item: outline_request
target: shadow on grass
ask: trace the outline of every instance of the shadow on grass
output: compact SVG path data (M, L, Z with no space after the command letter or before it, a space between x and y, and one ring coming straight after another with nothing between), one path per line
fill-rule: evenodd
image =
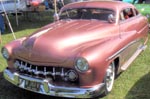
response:
M136 82L133 87L132 87L128 93L125 97L125 99L150 99L150 72L148 73Z
M56 97L48 96L35 93L25 90L22 89L15 86L11 84L3 78L1 71L0 73L0 99L67 99L69 98L64 98Z
M53 22L53 13L55 12L51 11L46 11L48 12L40 12L40 14L32 13L33 12L29 13L28 17L21 15L22 16L18 16L18 24L19 24L17 27L16 17L11 15L7 17L9 17L9 20L14 31L15 32L22 31L20 30L30 29L39 28L48 24L52 22ZM11 32L11 30L8 23L7 22L6 17L5 19L6 27L5 31L3 35L4 35Z

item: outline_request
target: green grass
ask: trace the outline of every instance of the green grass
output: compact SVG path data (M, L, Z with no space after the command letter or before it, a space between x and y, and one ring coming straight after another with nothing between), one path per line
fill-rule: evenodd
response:
M136 60L131 64L129 68L118 77L115 81L114 87L111 93L102 99L150 99L150 39L147 44L148 46L146 50L140 54ZM150 14L149 10L150 6L150 5L146 4L136 4L137 9L144 15ZM150 16L148 20L150 21Z
M9 16L11 25L12 25L13 29L15 33L16 38L18 38L29 35L30 34L37 30L39 28L51 22L52 22L52 12L47 12L45 13L41 13L40 16L36 16L38 15L36 13L30 14L29 13L29 18L24 18L26 17L20 16L18 17L19 21L19 26L16 25L16 21L14 16ZM2 34L1 39L2 40L0 46L0 50L2 46L8 43L13 40L14 40L13 36L8 26L4 34ZM0 65L1 63L0 71L2 71L6 66L6 64L4 60L0 54Z
M121 74L115 81L114 87L111 93L102 99L150 99L150 39L147 44L148 46L146 50L139 55L137 59L135 59L135 60L126 71ZM136 4L137 9L144 15L146 15L150 13L149 11L150 5L146 4ZM150 18L148 19L149 21L150 19Z
M142 14L147 15L145 14L150 14L149 8L150 10L150 4L135 4L136 7Z
M148 45L148 48L142 53L141 54L131 65L127 70L128 71L123 72L115 81L114 87L112 92L107 96L102 99L150 99L150 69L149 65L150 67L150 48ZM149 46L149 43L148 44Z
M131 65L127 70L128 71L123 72L115 81L115 83L113 89L111 93L105 97L101 98L104 99L150 99L150 45L149 47L150 44L148 40L148 46L146 50L142 53L139 56ZM36 99L65 99L67 98L62 98L46 96L38 94L31 92L18 88L15 86L6 81L2 76L2 73L0 73L0 99L30 99L34 97ZM46 16L44 16L44 18L40 20L32 17L32 22L29 21L24 19L21 16L19 19L19 25L20 26L16 27L14 18L11 18L12 25L14 29L16 37L19 38L30 34L42 26L51 22L52 22L52 20L49 14ZM13 37L9 30L7 29L5 34L2 35L2 42L0 48L7 43L13 40ZM2 72L6 67L7 66L5 61L0 54L0 72Z

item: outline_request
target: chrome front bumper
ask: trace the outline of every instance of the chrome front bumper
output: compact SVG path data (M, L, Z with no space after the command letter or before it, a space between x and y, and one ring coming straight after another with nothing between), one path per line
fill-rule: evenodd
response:
M63 86L58 86L52 85L47 79L41 80L43 79L32 78L27 76L21 75L16 72L12 72L8 69L5 69L3 73L5 79L12 83L13 84L21 88L36 92L37 93L45 94L46 95L62 97L75 98L90 98L98 96L104 91L104 85L103 83L92 87L90 88L78 88ZM25 87L25 82L27 81L31 81L35 82L40 83L40 86L38 91L36 91L29 89Z

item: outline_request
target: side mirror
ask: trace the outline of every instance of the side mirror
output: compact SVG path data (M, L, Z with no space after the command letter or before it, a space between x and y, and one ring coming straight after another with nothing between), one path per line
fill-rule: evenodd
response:
M59 19L59 15L56 13L53 15L54 21L58 21Z
M109 14L111 15L108 15L108 22L111 23L115 23L115 19L116 19L113 14Z

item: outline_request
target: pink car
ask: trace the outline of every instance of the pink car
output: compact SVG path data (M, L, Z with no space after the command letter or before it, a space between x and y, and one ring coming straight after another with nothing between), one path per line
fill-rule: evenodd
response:
M139 54L146 48L146 44L148 39L148 25L147 18L139 13L133 5L117 1L88 1L86 2L81 2L69 4L62 8L56 21L43 27L29 36L21 38L10 43L6 45L2 48L2 53L3 57L7 60L8 66L4 71L4 76L6 80L19 87L25 89L38 93L53 96L65 97L78 98L90 98L97 97L101 95L107 95L112 89L115 77L116 76L123 71L125 71L128 67Z

